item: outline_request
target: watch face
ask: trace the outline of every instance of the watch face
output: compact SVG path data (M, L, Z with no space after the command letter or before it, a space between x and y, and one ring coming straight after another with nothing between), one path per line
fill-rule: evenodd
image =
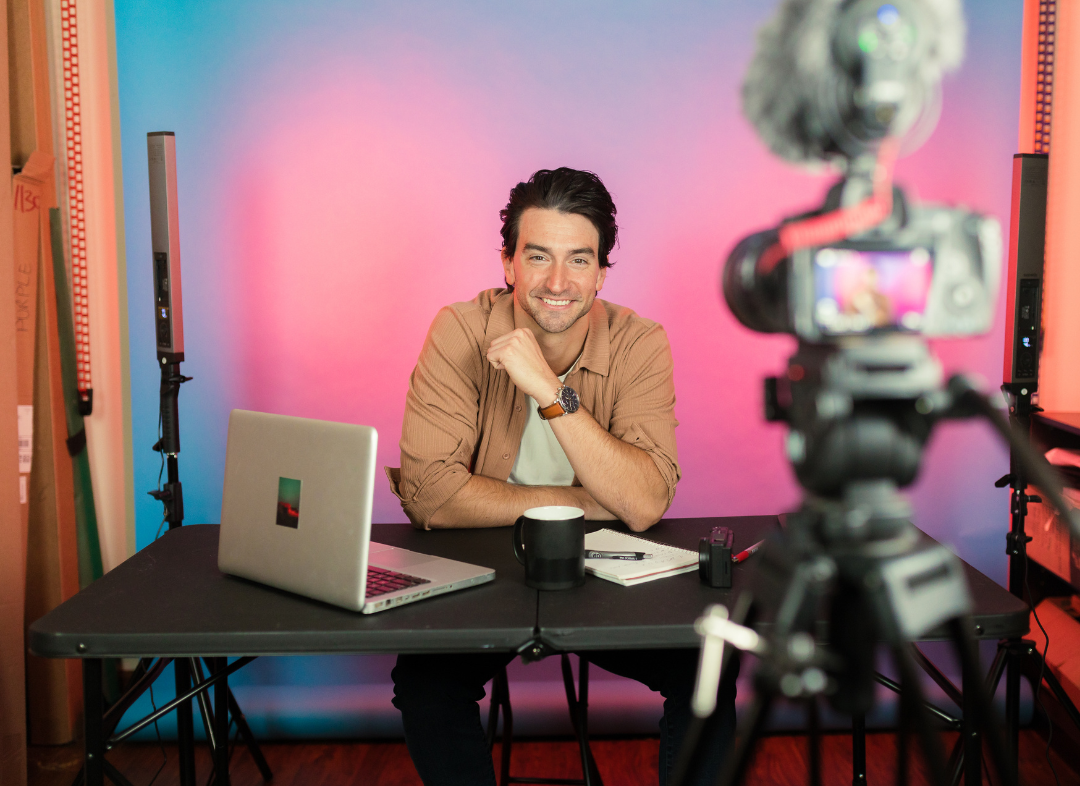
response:
M577 393L571 388L564 385L560 390L558 396L558 401L566 414L572 414L578 410L580 403Z

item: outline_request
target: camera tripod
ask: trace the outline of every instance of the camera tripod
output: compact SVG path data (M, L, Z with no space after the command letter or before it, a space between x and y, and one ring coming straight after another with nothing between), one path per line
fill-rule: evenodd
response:
M922 536L911 522L911 506L899 490L914 480L927 436L938 419L985 415L1000 429L1003 418L963 377L954 377L943 388L940 366L917 337L896 335L825 345L802 344L790 361L786 378L766 380L766 418L789 422L788 456L806 493L800 511L788 515L786 529L765 543L750 588L739 597L732 612L715 605L697 622L703 641L694 705L695 721L677 763L673 783L678 786L696 775L701 757L698 740L707 737L720 681L727 679L732 648L749 651L761 660L754 679L755 694L740 723L735 751L728 757L720 784L740 783L775 699L782 698L805 703L810 731L810 783L821 783L818 701L826 696L835 709L861 719L873 704L876 656L880 647L888 650L898 674L900 689L897 783L908 782L910 741L915 735L933 783L943 785L958 778L960 768L981 783L979 746L965 744L964 765L954 756L952 778L924 701L911 645L932 630L946 631L964 675L964 711L969 722L967 743L986 737L991 758L1003 784L1015 783L1015 767L985 690L969 616L971 605L959 560L945 547Z

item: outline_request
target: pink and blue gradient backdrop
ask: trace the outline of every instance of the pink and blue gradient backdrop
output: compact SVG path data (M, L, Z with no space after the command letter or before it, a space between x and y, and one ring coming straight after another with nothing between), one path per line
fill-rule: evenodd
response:
M627 0L505 2L140 2L116 0L128 274L138 547L148 544L161 522L160 506L142 493L156 485L157 370L154 353L145 133L175 130L177 143L188 383L180 397L186 515L191 524L219 519L228 411L241 408L374 425L380 433L379 462L395 466L407 378L437 308L500 284L498 214L512 185L540 167L572 166L600 173L618 204L622 239L603 295L665 325L675 358L679 449L683 475L670 516L774 513L795 506L800 494L782 454L783 428L762 421L761 378L782 369L794 341L752 333L734 321L717 292L719 267L737 238L818 203L829 183L771 158L740 113L739 90L758 27L775 6L768 2L631 2ZM1008 222L1011 162L1017 138L1021 4L1012 0L968 3L968 53L962 69L945 82L942 120L926 146L899 164L898 178L922 198L967 204ZM918 524L997 580L1004 580L1007 496L992 485L1007 469L1007 454L981 424L946 424L934 432L914 494ZM1002 304L993 331L983 338L935 345L946 369L979 372L993 387L1000 383L1003 326ZM376 522L406 521L380 473L374 514Z

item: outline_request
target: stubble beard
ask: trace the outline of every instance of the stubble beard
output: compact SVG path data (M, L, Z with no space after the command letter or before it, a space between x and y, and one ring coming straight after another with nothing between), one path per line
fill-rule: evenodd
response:
M552 334L558 334L566 331L590 311L593 298L586 298L578 302L581 306L576 310L570 310L563 312L554 312L548 311L541 305L537 305L533 302L533 298L539 300L540 295L531 295L523 299L522 307L545 332ZM550 298L550 295L544 295Z

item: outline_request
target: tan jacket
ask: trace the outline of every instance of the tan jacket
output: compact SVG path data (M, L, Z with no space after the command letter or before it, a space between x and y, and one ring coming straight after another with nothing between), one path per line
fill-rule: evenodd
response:
M515 462L531 400L512 383L506 370L495 370L485 358L491 341L514 330L513 295L504 288L482 291L474 300L441 308L432 323L410 381L402 429L400 470L387 468L392 487L413 525L427 529L431 516L475 474L506 481ZM632 310L596 299L588 316L590 326L580 361L564 382L578 393L582 406L611 434L648 452L668 486L669 506L680 476L675 439L673 364L667 336L661 325L636 315Z

